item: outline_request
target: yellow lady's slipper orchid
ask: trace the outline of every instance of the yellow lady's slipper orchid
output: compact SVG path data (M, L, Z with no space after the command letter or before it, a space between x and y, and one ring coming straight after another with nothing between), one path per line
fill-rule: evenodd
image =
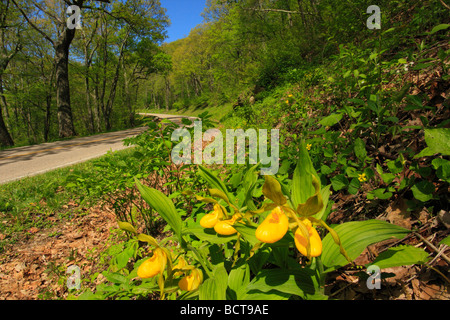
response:
M203 280L203 276L201 270L197 269L193 269L190 274L186 276L179 281L178 285L181 290L187 291L191 291L195 290L199 287Z
M180 256L177 265L174 266L173 269L180 269L187 266L187 263L183 256ZM183 275L183 272L181 271L177 271L179 272L175 272L173 276L176 277Z
M207 228L213 228L223 217L223 212L221 207L219 204L215 204L214 207L214 211L211 213L206 215L201 219L200 224L202 227Z
M232 235L238 232L233 227L234 221L232 220L224 220L226 221L221 221L217 223L214 227L214 229L218 234L226 236Z
M317 257L321 255L322 251L322 241L316 229L312 226L310 222L305 224L307 230L309 234L310 248L310 257ZM295 244L297 248L302 255L307 256L307 249L308 241L302 233L300 228L297 228L295 235Z
M288 230L289 226L289 221L286 215L283 211L281 207L277 207L272 211L256 230L255 235L258 240L265 243L274 243L280 240L284 237Z
M236 230L233 226L236 222L238 219L242 217L242 215L238 213L238 214L233 215L232 219L218 222L214 227L214 229L218 234L226 236L232 235L238 232Z
M156 248L153 253L153 256L142 263L138 269L137 274L140 278L144 279L151 278L163 272L167 261L167 257L165 253L161 248Z

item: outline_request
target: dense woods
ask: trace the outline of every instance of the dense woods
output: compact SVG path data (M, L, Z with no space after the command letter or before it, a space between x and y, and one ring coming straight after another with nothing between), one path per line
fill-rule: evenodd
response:
M74 299L205 300L347 300L404 300L449 299L450 208L448 198L450 175L450 43L450 4L445 0L347 0L207 0L202 22L187 37L170 43L165 42L169 19L159 0L36 1L0 0L0 142L3 147L31 144L146 124L145 132L124 142L133 147L75 167L0 186L0 291L11 297ZM220 162L182 165L172 160L177 123L137 118L137 112L186 113L200 117L203 131L213 128L220 139L227 129L271 129L279 134L279 171L272 176L263 175L260 144L259 163L220 163L222 153L203 143L203 147ZM71 278L66 271L69 265L78 267L83 277L82 287L65 285ZM67 28L77 22L70 4L81 8L81 28ZM183 118L184 132L196 136L189 120Z
M57 1L9 1L1 1L1 35L0 39L1 55L1 86L2 116L0 120L1 144L6 147L15 144L29 144L104 131L132 126L134 110L141 81L158 67L158 58L164 58L159 47L163 40L168 19L158 1ZM81 28L68 28L68 18L74 13L67 10L70 5L79 6L81 14Z

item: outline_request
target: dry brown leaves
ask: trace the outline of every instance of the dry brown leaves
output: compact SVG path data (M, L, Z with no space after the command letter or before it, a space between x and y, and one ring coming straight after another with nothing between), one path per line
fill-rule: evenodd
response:
M115 214L98 206L86 210L86 215L75 217L71 220L61 221L55 226L49 229L41 230L34 228L28 231L34 235L24 242L17 243L6 250L0 257L0 300L27 300L64 298L68 294L66 285L60 279L70 265L76 265L80 267L82 276L93 273L96 267L95 252L91 249L98 248L98 253L106 243L112 228L117 229Z

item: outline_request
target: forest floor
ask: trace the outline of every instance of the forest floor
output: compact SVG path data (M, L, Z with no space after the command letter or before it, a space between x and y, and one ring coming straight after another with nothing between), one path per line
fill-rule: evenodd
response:
M116 242L120 235L113 231L118 229L115 215L108 206L99 205L83 208L71 200L63 209L74 212L73 217L59 221L49 228L30 228L19 242L7 247L0 256L0 300L35 300L66 299L69 294L67 286L67 268L72 265L80 267L83 288L93 288L106 279L100 273L104 270L108 262L102 260L102 254L114 238ZM427 214L421 214L416 217L408 214L400 206L392 204L381 218L403 226L421 225L419 232L422 238L415 236L409 236L401 240L389 240L368 247L355 261L357 265L367 264L382 251L399 242L424 248L432 254L434 260L427 265L402 266L381 270L390 277L382 280L381 289L377 290L368 289L365 281L358 277L359 269L342 268L330 274L324 291L331 299L346 300L450 300L450 287L444 274L448 273L448 264L441 258L442 254L448 254L450 248L445 246L436 249L440 252L434 252L441 238L447 234L449 225L445 225L442 217L427 218ZM340 211L336 210L330 218L334 222L340 221ZM346 199L337 199L336 206L342 203Z

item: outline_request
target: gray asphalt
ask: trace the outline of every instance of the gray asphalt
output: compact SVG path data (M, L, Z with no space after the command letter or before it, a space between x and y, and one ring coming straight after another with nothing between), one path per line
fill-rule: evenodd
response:
M117 151L129 148L123 144L123 139L134 136L148 129L144 127L142 128L136 128L123 131L108 133L87 137L77 138L69 140L15 148L0 151L0 184L18 180L27 177L37 175L60 168L69 166L96 158L100 157L110 151ZM152 116L171 120L177 122L182 116L151 114L141 114L145 116Z

